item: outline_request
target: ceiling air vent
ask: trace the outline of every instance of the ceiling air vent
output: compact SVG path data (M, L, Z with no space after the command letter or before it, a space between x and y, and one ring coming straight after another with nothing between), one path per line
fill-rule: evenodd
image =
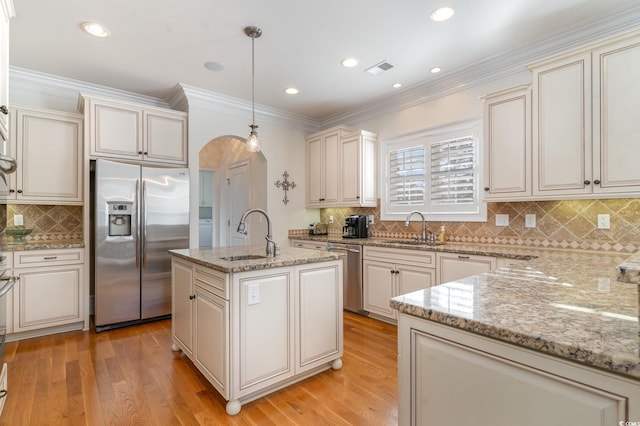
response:
M389 63L385 60L365 70L367 72L373 75L377 75L394 67L393 65Z

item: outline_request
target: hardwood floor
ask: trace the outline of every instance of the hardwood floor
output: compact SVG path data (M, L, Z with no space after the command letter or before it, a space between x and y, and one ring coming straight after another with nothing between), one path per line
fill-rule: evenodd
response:
M245 405L237 416L228 416L225 411L225 402L185 356L171 351L171 321L166 320L102 332L74 332L8 343L4 357L8 365L9 390L0 425L295 425L397 425L397 334L394 326L345 311L343 369L336 371L327 371Z

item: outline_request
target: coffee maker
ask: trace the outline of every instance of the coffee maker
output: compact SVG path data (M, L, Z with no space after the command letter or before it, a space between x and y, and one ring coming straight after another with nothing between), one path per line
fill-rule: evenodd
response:
M368 223L366 215L352 215L345 218L345 226L343 226L343 238L368 238Z

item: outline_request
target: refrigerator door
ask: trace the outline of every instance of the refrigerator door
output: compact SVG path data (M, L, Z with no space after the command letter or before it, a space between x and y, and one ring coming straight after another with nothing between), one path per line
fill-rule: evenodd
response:
M138 241L139 228L138 224L140 173L140 167L98 159L96 163L95 218L95 327L140 319L140 255ZM129 228L123 230L126 226L125 219L130 221ZM119 207L125 210L118 211Z
M142 237L141 308L141 318L146 319L171 314L171 264L168 250L189 248L189 176L188 169L169 169L142 167L142 192L143 206L141 210Z

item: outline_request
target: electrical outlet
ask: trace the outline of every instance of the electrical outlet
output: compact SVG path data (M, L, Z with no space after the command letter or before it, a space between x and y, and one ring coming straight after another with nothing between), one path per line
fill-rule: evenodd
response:
M368 221L370 225L374 224L374 215L369 215L368 217Z
M24 224L24 222L23 215L14 215L14 226L23 226Z
M508 226L509 224L509 215L507 214L496 214L495 219L496 223L495 221L496 226Z
M247 290L248 297L247 298L247 305L252 305L261 303L260 302L260 289L259 284L250 284L252 285L248 285Z
M334 217L335 216L331 215L329 217L329 224L333 224L334 222Z
M608 214L598 214L597 217L597 228L600 229L610 229L610 215Z
M534 214L526 214L525 217L525 228L535 228L536 226L536 215Z

